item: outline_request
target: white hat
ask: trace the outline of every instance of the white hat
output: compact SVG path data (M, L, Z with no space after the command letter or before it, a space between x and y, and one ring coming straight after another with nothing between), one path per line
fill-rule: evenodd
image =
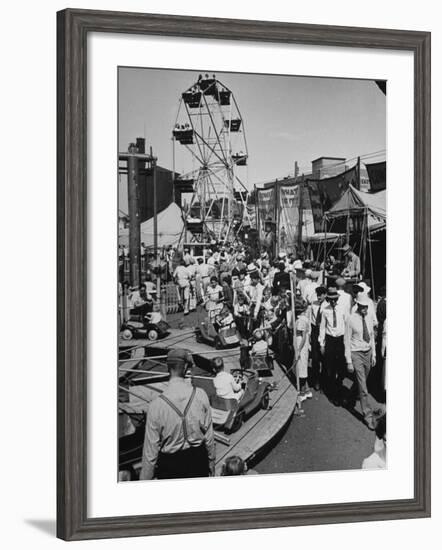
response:
M368 292L372 289L363 281L361 282L355 283L361 288L362 288L364 293L368 294Z
M302 269L303 267L302 261L300 260L295 260L294 265L293 263L293 268L296 269Z
M315 280L319 279L320 273L319 271L312 271L311 273L311 277L314 281Z
M255 272L257 270L257 266L255 264L251 263L247 266L247 272L250 273Z
M367 308L370 304L370 301L368 297L364 294L360 294L355 300L357 304L363 306L367 306Z
M311 277L312 275L312 271L311 269L307 269L305 272L305 276L307 277Z
M281 259L286 257L288 255L285 252L281 251L280 253L279 251L278 257L281 258Z

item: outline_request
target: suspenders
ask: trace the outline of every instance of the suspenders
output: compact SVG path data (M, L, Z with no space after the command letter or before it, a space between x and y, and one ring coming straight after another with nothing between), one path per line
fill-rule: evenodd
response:
M186 416L189 410L194 398L196 392L196 388L194 386L192 393L186 406L183 413L178 409L175 404L162 394L159 397L173 409L181 419L182 425L183 434L185 442L190 443L188 436L186 421Z

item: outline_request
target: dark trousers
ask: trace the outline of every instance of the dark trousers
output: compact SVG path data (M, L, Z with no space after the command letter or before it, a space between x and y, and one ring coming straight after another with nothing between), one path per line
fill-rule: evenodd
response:
M326 335L325 340L324 367L324 377L325 387L324 389L328 397L333 400L338 400L341 398L342 388L342 383L345 376L346 368L345 355L344 338L343 336L335 337Z
M318 339L319 335L319 328L312 324L311 329L311 384L316 385L322 383L321 377L322 363L322 357L319 343Z
M235 319L236 324L239 332L242 338L249 338L250 336L250 331L249 327L250 323L250 318L245 316L236 316Z
M203 444L198 447L191 447L187 449L170 454L166 453L159 453L156 470L156 479L171 479L184 478L205 477L209 477L209 461L206 446Z

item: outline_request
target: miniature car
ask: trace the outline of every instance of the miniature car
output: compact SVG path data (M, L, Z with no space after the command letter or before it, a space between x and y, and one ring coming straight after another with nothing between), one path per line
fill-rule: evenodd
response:
M258 355L253 355L249 352L251 347L249 342L243 340L240 350L240 363L243 369L256 371L260 376L266 375L268 372L270 375L274 368L274 360L272 352L269 349L266 354Z
M239 430L246 418L251 417L258 409L268 409L270 400L269 394L272 388L272 384L262 380L258 376L255 371L238 369L230 371L234 375L241 376L244 389L244 393L240 399L227 399L217 396L213 383L209 378L202 379L194 378L193 383L195 386L202 387L206 392L209 398L212 414L212 418L215 428L223 430L227 434L231 434Z
M240 336L234 321L227 326L219 328L216 327L218 326L209 318L201 323L195 330L196 341L200 343L206 343L213 346L217 349L223 349L239 345L240 341Z
M168 323L164 321L160 312L151 312L144 315L131 315L128 321L122 324L121 335L122 339L127 340L135 338L140 338L147 339L151 341L155 341L167 335L169 327Z
M250 369L254 370L260 374L264 372L271 371L274 369L273 361L273 357L270 352L265 355L260 355L250 356Z

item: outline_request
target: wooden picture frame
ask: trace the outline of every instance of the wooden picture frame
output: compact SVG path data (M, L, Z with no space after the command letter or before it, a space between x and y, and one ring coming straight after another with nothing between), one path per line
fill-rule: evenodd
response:
M58 13L57 22L58 61L57 66L58 102L57 171L58 267L57 290L58 307L57 460L57 537L69 540L276 527L359 521L426 517L430 515L430 176L430 33L423 32L253 21L67 9ZM414 115L415 119L414 150L415 233L414 298L415 318L414 377L415 389L414 412L414 499L284 507L118 517L88 518L86 513L87 487L86 437L87 367L87 234L86 218L87 198L87 127L86 114L87 92L87 37L90 32L140 34L350 47L411 51L414 57Z

